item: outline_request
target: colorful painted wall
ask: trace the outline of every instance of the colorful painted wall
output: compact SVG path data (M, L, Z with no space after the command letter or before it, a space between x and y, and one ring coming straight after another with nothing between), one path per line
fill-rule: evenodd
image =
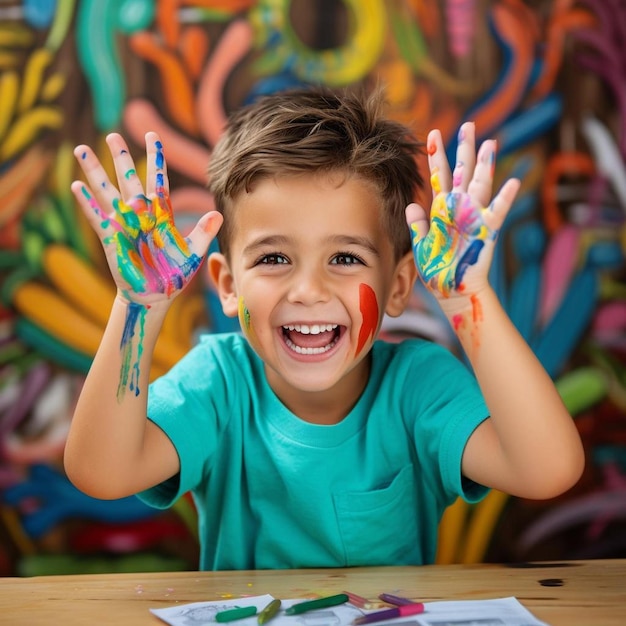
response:
M431 127L440 128L453 153L455 132L462 120L475 120L479 138L496 137L499 143L498 179L521 176L524 185L501 234L491 279L512 318L553 377L582 432L589 458L581 484L554 502L530 503L493 494L480 508L453 506L443 522L440 561L624 556L626 552L626 84L626 0L144 0L7 0L0 6L0 574L14 574L195 568L197 553L192 502L182 499L171 512L157 513L132 498L113 502L92 501L75 490L63 475L61 456L74 402L99 341L114 296L99 245L74 203L68 187L78 173L71 150L78 143L92 144L109 167L103 138L112 130L126 135L141 166L144 132L157 129L165 143L177 222L183 231L212 204L205 187L205 168L229 110L262 94L300 85L323 83L337 89L387 87L389 115L408 124L422 138ZM231 330L201 272L190 290L175 303L164 327L168 348L160 352L159 372L171 366L196 340L198 333ZM383 329L387 336L423 335L458 350L451 332L423 290L417 286L409 312Z

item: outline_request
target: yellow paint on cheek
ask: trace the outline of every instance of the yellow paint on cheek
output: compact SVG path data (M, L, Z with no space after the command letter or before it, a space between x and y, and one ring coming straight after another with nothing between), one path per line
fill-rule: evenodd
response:
M256 336L252 324L250 313L244 302L243 296L240 296L238 302L238 316L241 327L249 342L254 346L256 340Z
M244 333L248 334L251 328L251 324L249 311L245 305L243 297L240 296L238 303L238 316L241 327Z

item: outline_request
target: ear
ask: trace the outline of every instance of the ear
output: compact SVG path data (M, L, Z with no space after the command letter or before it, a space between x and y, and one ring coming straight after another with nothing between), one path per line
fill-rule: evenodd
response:
M397 317L402 314L406 307L413 290L414 284L418 276L412 251L404 255L397 264L396 270L392 281L392 285L385 309L386 314L392 317Z
M238 298L235 287L234 279L226 258L223 254L215 252L209 255L208 260L208 268L209 276L218 293L224 314L228 317L236 317L238 314Z

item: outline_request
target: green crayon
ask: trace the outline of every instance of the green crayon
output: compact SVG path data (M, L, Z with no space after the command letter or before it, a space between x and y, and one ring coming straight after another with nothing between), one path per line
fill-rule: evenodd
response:
M286 609L285 614L288 615L294 615L313 610L339 605L349 601L349 597L345 594L339 594L331 596L317 599L296 604Z
M215 616L215 620L220 623L232 621L245 618L256 615L257 611L256 607L252 606L247 607L243 607L231 609L219 612Z

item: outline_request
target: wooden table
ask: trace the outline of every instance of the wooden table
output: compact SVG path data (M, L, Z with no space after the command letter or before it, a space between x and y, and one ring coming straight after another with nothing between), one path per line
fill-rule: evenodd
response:
M484 599L514 596L538 618L554 626L626 626L626 559L507 565L439 565L416 567L388 567L322 570L151 573L53 576L26 578L0 578L0 624L61 626L74 625L156 626L164 623L149 613L149 609L179 604L269 593L280 598L298 598L333 594L345 590L374 599L381 590L425 601L441 600Z

